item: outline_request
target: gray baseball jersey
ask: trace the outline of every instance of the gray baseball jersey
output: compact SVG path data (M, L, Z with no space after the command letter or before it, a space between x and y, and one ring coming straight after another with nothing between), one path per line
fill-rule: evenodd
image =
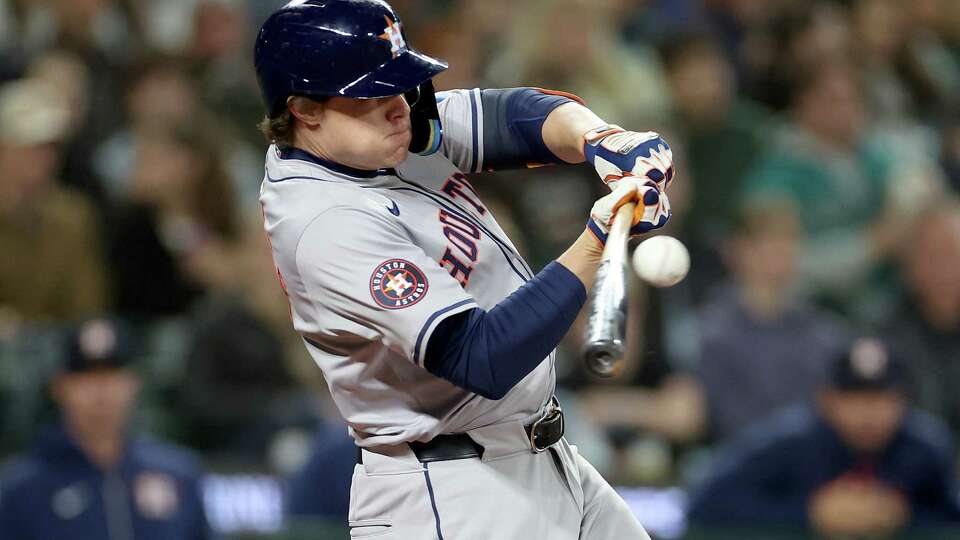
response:
M434 329L445 318L472 308L490 309L534 275L462 173L484 170L483 113L479 90L438 93L439 109L444 130L441 151L429 156L410 155L396 170L358 171L320 160L303 152L292 152L272 146L268 151L260 199L278 273L290 302L293 323L324 375L333 398L360 446L390 445L413 440L428 441L438 434L460 432L502 422L526 422L533 419L554 392L553 353L499 401L488 400L432 375L422 365L426 346Z

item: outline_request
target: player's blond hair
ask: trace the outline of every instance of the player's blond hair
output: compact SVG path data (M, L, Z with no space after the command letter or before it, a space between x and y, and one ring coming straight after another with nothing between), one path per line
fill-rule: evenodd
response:
M282 113L274 117L265 116L262 121L257 126L268 142L282 146L292 146L295 120L290 110L286 110Z
M295 118L289 107L292 100L307 99L314 102L323 103L327 101L330 97L322 96L292 96L288 98L288 107L281 113L273 117L267 116L257 125L261 132L266 138L268 142L276 144L279 146L292 146L294 142L294 136Z

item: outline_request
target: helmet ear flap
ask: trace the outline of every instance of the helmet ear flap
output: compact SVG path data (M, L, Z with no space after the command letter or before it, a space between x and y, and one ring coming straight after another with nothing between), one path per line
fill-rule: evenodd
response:
M414 153L421 155L429 155L434 153L439 149L442 137L442 127L440 122L434 87L430 79L405 93L404 96L411 108L410 116L411 120L412 137L409 150Z

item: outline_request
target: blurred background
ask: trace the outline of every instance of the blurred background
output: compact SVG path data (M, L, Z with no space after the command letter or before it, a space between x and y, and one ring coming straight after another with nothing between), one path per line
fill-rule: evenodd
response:
M667 290L633 286L628 369L614 382L595 381L582 372L577 353L582 320L561 347L557 369L570 439L622 493L655 538L736 538L871 537L960 538L958 499L955 437L960 429L960 4L952 0L393 0L412 45L451 64L434 82L439 89L533 86L574 92L605 120L635 130L661 131L673 147L679 175L670 190L675 213L667 231L690 247L693 268L685 282ZM126 412L103 416L101 408L130 412L124 440L164 441L155 466L196 489L196 501L147 467L127 486L138 512L167 520L190 504L220 538L342 538L354 450L317 370L293 331L265 241L257 198L266 143L255 127L263 114L251 60L255 31L280 0L0 0L0 462L0 537L21 540L66 536L30 536L28 518L11 510L10 492L64 522L117 508L69 482L86 474L111 474L110 452L92 469L65 466L50 435L64 416L92 414L91 433L126 424ZM533 267L541 268L577 237L593 201L605 190L589 165L489 173L472 181ZM126 376L122 381L95 380L92 398L69 385L108 356ZM72 538L134 538L79 526ZM201 538L178 528L140 535L136 538ZM91 317L107 317L103 326L76 328ZM68 486L48 493L38 484L62 481Z

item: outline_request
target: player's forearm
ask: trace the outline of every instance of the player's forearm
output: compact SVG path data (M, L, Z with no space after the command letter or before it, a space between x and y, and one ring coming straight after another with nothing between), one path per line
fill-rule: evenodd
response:
M588 292L591 288L601 260L603 247L594 235L585 229L572 246L557 258L557 262L564 266L580 280Z
M559 106L551 112L544 123L542 129L543 140L548 149L559 158L568 163L579 163L585 160L583 149L584 141L584 136L588 131L607 124L602 119L585 106L579 103L572 102Z
M513 293L488 311L476 308L451 316L439 323L428 342L423 365L428 371L460 387L489 399L499 400L542 362L557 345L569 329L586 299L586 291L577 277L560 264L551 263Z

